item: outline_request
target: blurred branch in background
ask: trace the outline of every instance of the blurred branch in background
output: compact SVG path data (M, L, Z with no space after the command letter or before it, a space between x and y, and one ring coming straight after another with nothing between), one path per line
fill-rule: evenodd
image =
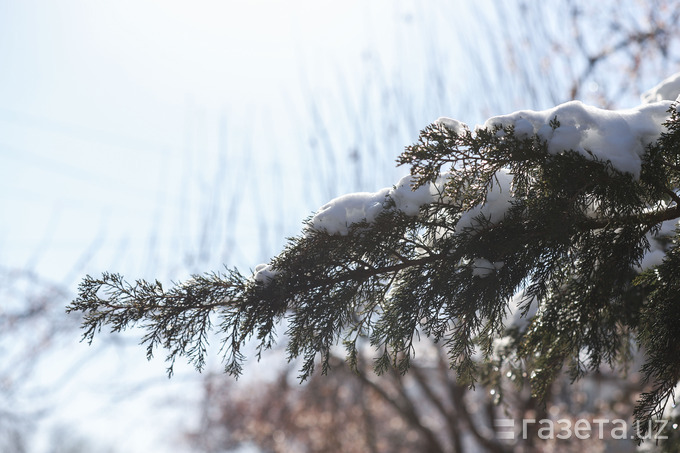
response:
M48 392L55 390L43 386L56 384L68 376L47 376L36 383L36 369L44 369L41 365L50 360L50 354L63 345L62 341L76 333L79 323L77 318L64 316L63 305L71 296L62 285L45 281L29 271L1 268L0 273L0 333L0 355L3 359L0 365L0 438L0 451L28 451L27 442L38 419L51 409Z
M584 62L580 64L580 72L571 76L570 96L575 99L594 94L598 104L608 107L614 105L623 93L640 93L647 81L677 71L678 57L678 23L680 12L677 2L666 0L657 0L646 2L638 2L627 8L615 2L597 4L590 2L570 0L568 4L572 33L576 43L576 52ZM553 46L559 45L555 39Z
M563 439L540 440L534 426L526 438L517 438L513 443L502 441L498 433L510 430L497 424L495 420L550 419L626 419L642 386L638 379L626 380L611 372L602 372L594 379L574 385L565 379L556 384L546 406L537 405L531 397L527 378L513 374L511 363L500 359L489 368L487 378L472 391L459 384L438 346L420 344L422 358L413 364L408 374L403 376L393 369L381 376L373 374L370 355L365 357L358 373L352 372L341 358L333 357L331 372L326 376L315 374L307 384L299 385L292 367L286 367L268 380L239 385L225 375L207 375L204 382L203 421L199 430L187 434L200 452L215 453L253 446L259 451L320 453L329 451L382 453L424 451L433 452L512 452L555 451L565 452L603 451L607 449L608 439ZM636 451L633 444L619 441L615 446L618 452Z

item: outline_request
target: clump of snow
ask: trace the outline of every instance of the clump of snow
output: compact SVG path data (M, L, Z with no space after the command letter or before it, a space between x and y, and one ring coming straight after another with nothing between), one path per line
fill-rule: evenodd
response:
M520 111L507 115L493 117L487 120L481 128L490 129L496 126L506 127L514 125L516 137L523 138L536 134L547 143L549 153L556 154L570 150L578 152L588 157L592 155L603 161L609 161L619 171L631 173L635 178L639 178L641 167L641 159L647 145L656 141L664 130L662 123L667 119L670 102L666 101L643 105L636 108L625 110L606 110L586 105L578 101L572 101L544 111ZM556 118L560 124L558 128L553 129L550 124Z
M525 290L521 290L513 296L508 305L508 311L504 320L504 324L508 327L515 327L524 332L538 311L538 303L535 297L528 300ZM526 307L527 301L529 306L523 317L522 313Z
M526 138L534 133L534 126L531 122L524 118L520 118L514 123L515 129L515 133L518 138Z
M588 157L610 162L615 169L639 178L644 153L647 145L656 141L664 130L663 124L666 120L671 103L668 99L675 99L680 90L680 73L666 80L642 97L647 104L627 110L604 110L575 101L565 103L548 110L538 111L525 110L491 118L476 129L491 129L498 126L505 128L513 125L515 135L519 138L529 138L535 134L547 143L548 153L557 154L572 150ZM443 199L442 192L447 175L443 175L437 182L424 185L413 191L413 176L403 177L394 188L385 188L376 192L364 192L348 194L337 198L322 206L310 221L311 229L332 234L348 235L350 225L364 221L371 223L386 209L386 204L389 199L393 200L396 209L410 216L416 216L424 205ZM475 218L482 214L493 223L503 219L513 200L511 191L512 175L504 170L495 174L497 181L487 195L486 202L463 213L456 226L457 231L478 226ZM469 132L468 126L457 120L441 117L434 123L443 126L460 135ZM550 125L556 119L560 125L554 128ZM505 134L501 128L499 135Z
M641 95L642 102L646 104L667 100L672 101L677 99L680 94L680 73L671 76L661 82L656 86Z
M393 200L395 209L409 216L417 216L422 206L438 201L446 201L443 192L444 186L448 178L448 174L443 174L433 183L427 183L413 190L414 177L410 176L403 177L393 188L385 188L377 192L361 192L344 195L332 200L320 208L311 220L310 225L314 230L323 231L332 234L347 235L352 224L364 221L370 223L374 222L378 215L386 208L386 204L389 199ZM487 195L486 202L463 213L456 227L456 231L477 226L475 218L482 214L492 222L500 221L510 207L513 199L511 192L512 175L506 170L501 170L495 176L495 181L492 188Z
M386 201L386 197L390 190L389 188L385 188L375 193L362 192L347 194L332 200L328 203L321 207L311 221L311 225L315 230L324 231L330 234L338 234L347 235L349 225L363 221L373 222L378 215L383 210L383 206Z
M474 228L480 225L476 219L482 215L492 223L501 221L510 207L513 200L514 199L511 192L512 176L507 170L503 169L495 174L495 180L493 185L487 194L485 203L476 206L462 214L455 228L455 232L460 232L465 229Z
M478 277L483 278L487 277L492 274L499 269L503 268L505 263L502 261L492 262L486 259L482 258L475 258L472 263L472 275Z
M512 337L508 336L503 337L494 339L492 345L492 350L491 357L496 360L503 358L506 354L506 350L511 346L512 342Z
M313 229L331 234L347 235L350 225L364 221L372 223L383 210L388 199L393 199L396 209L409 216L416 216L420 212L420 208L441 198L446 175L442 175L435 183L427 183L413 190L414 179L411 175L403 177L393 188L385 188L377 192L361 192L344 195L333 200L321 207L311 220L311 225Z
M255 267L255 270L252 277L254 281L259 282L264 284L268 284L272 280L273 280L278 273L279 272L269 264L260 264Z
M434 183L427 183L419 187L415 190L412 190L414 182L412 176L403 177L394 188L389 191L388 195L395 203L395 208L410 216L416 216L420 211L420 207L438 200L441 196L443 189L443 184L447 176L443 175Z
M468 126L464 123L457 120L445 117L439 117L433 124L441 125L461 136L466 134L467 130L469 130Z
M644 256L639 266L639 270L642 271L660 265L666 255L666 246L663 240L672 237L678 224L678 220L669 220L662 223L658 232L654 235L648 233L646 237L650 245L650 249Z

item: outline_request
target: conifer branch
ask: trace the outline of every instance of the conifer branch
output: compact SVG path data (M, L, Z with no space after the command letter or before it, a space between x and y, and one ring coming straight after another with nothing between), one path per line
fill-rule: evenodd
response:
M378 373L394 370L403 374L408 370L418 336L427 335L447 351L449 365L457 371L458 382L473 385L478 376L479 349L484 360L493 355L492 341L506 333L509 300L521 290L526 294L525 316L531 300L539 309L514 346L518 358L532 358L534 393L543 396L566 367L575 380L604 364L615 365L627 358L632 334L648 355L642 372L656 387L642 398L635 415L639 420L659 414L680 378L680 345L680 329L677 325L677 296L680 292L680 252L675 242L653 272L641 272L639 268L651 246L647 234L659 231L663 222L680 218L680 198L668 184L680 183L680 170L663 163L680 160L680 114L671 107L666 133L646 148L638 178L591 151L550 150L544 135L517 132L513 124L458 132L435 123L422 131L418 141L399 157L398 163L410 165L414 190L424 189L432 198L416 210L403 208L396 196L387 195L382 205L370 202L371 216L346 222L348 227L336 235L308 220L302 235L291 239L282 253L270 262L270 272L246 277L235 270L199 276L165 290L159 281L127 283L120 275L106 273L100 278L86 277L68 311L83 314L83 338L90 343L104 326L116 332L138 325L146 332L142 339L150 358L158 347L166 350L170 373L177 357L184 357L199 370L204 366L210 329L221 335L226 371L237 376L242 372L243 345L255 339L258 356L275 343L277 326L285 319L288 358L302 358L301 379L309 377L318 363L328 372L332 348L342 341L348 353L348 364L356 370L358 338L367 337L379 355L373 365ZM397 405L406 416L413 417L405 403ZM554 132L561 125L557 117L549 123ZM676 203L668 208L668 196Z
M677 208L678 205L679 207L680 205L680 197L675 191L671 190L666 187L663 188L663 189L665 193L667 193L675 203Z

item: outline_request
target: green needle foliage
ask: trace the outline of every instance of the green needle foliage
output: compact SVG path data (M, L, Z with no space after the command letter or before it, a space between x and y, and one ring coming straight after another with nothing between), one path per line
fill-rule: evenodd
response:
M277 274L265 283L234 270L197 276L168 290L158 282L126 282L120 275L105 273L101 278L85 277L67 311L83 313L84 339L91 342L104 326L116 332L134 326L142 327L149 358L158 347L168 350L169 373L177 356L185 357L200 370L204 365L208 332L213 329L222 336L226 373L241 375L244 343L256 339L259 354L274 344L277 328L285 320L288 358L303 358L300 379L308 378L318 363L328 373L331 348L343 343L351 366L359 360L357 342L367 337L378 352L374 365L378 374L393 366L406 373L418 335L426 335L445 348L459 379L472 385L478 376L479 354L490 359L493 340L505 335L510 299L521 291L525 297L518 308L530 322L512 345L531 379L535 396L543 398L551 383L565 369L575 380L603 365L622 367L635 349L645 354L644 377L655 386L641 397L634 416L646 427L648 419L660 416L680 378L680 251L675 237L669 239L663 264L641 273L640 261L650 246L647 237L658 231L662 222L680 217L680 116L673 105L663 136L645 150L640 178L619 171L608 162L573 151L550 153L539 135L516 137L513 127L455 131L437 123L424 128L417 143L407 148L397 163L410 166L417 186L440 180L442 172L448 172L438 201L425 205L415 217L404 214L389 197L375 221L350 224L348 235L330 234L307 221L300 236L290 239L284 251L270 262ZM502 220L478 216L474 227L456 228L462 214L483 203L497 181L499 170L511 173L513 202ZM502 264L483 276L475 273L475 260ZM559 127L559 118L553 119L552 128Z

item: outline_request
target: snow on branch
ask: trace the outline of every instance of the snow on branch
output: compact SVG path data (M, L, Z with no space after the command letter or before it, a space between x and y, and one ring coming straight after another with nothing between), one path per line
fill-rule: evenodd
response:
M680 115L677 109L678 76L644 95L647 103L629 110L607 111L572 101L544 111L522 111L490 119L473 130L459 121L441 118L421 131L419 139L398 158L398 164L410 166L410 174L389 189L341 196L322 206L279 255L247 277L235 270L200 276L166 290L159 282L127 282L119 275L106 273L100 278L86 277L68 311L83 313L84 338L91 342L103 327L116 331L140 325L150 357L158 346L167 350L171 371L175 358L184 356L199 369L204 365L208 330L215 329L222 337L227 373L241 375L244 344L254 340L260 353L274 344L281 321L286 320L289 359L302 358L301 379L307 379L318 364L328 373L331 348L344 344L351 367L358 363L357 342L369 342L376 352L374 366L378 374L393 366L403 373L408 370L418 336L427 335L443 347L462 382L474 383L478 361L490 359L497 339L507 336L508 327L518 336L516 353L540 397L565 366L575 379L605 363L613 366L625 360L634 341L643 349L671 343L670 351L650 353L643 371L647 379L656 381L659 392L646 395L636 415L643 420L656 413L680 378L680 332L675 325L680 278L676 227L680 212ZM520 311L527 319L520 324L511 315L517 294L524 294L518 305L536 309Z

